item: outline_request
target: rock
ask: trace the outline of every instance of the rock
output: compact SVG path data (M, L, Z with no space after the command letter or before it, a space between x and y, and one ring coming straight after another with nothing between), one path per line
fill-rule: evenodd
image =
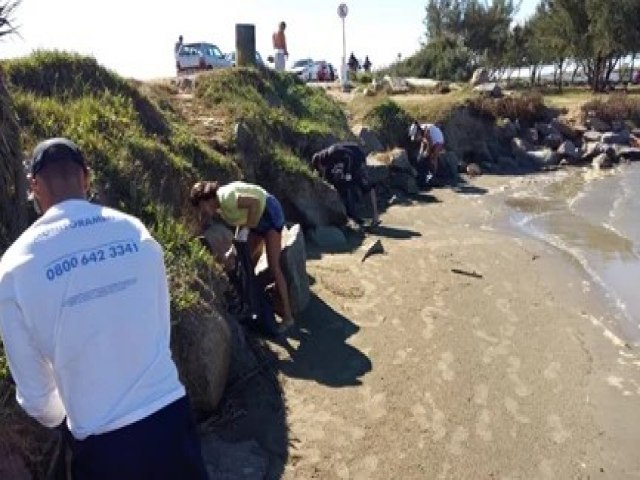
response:
M304 227L329 226L329 225L340 226L345 225L347 221L346 211L343 203L338 193L333 186L316 178L309 178L297 176L280 175L275 181L273 193L280 199L284 207L287 220L299 223Z
M575 140L580 137L580 132L577 131L576 128L558 119L552 119L550 126L564 137L573 140Z
M475 87L476 86L490 82L490 75L488 70L484 68L479 68L474 71L470 84Z
M409 160L408 154L406 150L400 148L396 148L389 153L390 161L389 165L392 171L405 172L415 176L416 174L415 170L411 164Z
M546 146L554 150L558 149L562 143L563 142L563 138L560 134L556 132L557 133L551 133L545 137L544 142L545 146Z
M617 155L622 159L626 161L640 161L640 148L628 147L623 147L617 151Z
M517 172L520 168L519 164L513 157L507 156L500 156L498 159L498 163L500 167L503 172L512 173Z
M407 172L399 171L395 172L392 172L390 180L390 185L392 188L396 188L408 194L413 195L418 194L419 192L415 176Z
M559 134L559 132L554 129L550 124L542 122L537 122L534 127L538 131L540 138L545 138L553 134Z
M589 162L593 160L593 158L600 154L605 152L605 149L602 143L597 142L592 143L584 143L582 151L582 161Z
M611 123L611 128L612 132L618 133L623 131L625 128L624 122L623 122L616 120Z
M482 170L480 166L478 164L474 163L469 163L471 164L467 165L466 171L469 176L473 177L482 175Z
M213 255L219 258L222 258L232 245L233 239L233 232L223 224L218 222L212 222L203 234L209 249Z
M525 131L524 139L528 142L533 145L537 145L538 144L540 140L540 136L539 131L535 128L530 128Z
M231 342L229 326L219 312L212 308L208 315L196 316L183 316L179 322L172 324L171 341L171 349L179 372L180 378L184 384L194 409L198 412L210 413L217 407L226 385L228 374L231 352L230 346Z
M486 83L475 86L472 91L479 93L481 96L485 96L493 98L498 98L502 97L502 91L500 87L497 83Z
M598 132L594 131L588 131L584 133L582 137L584 142L601 142L602 140L602 134Z
M228 442L224 441L214 434L209 434L201 438L201 447L203 458L209 478L224 480L253 480L267 478L269 462L269 456L255 440L236 442Z
M613 132L608 132L603 134L601 140L603 143L613 145L613 144L624 145L628 145L630 138L629 132L622 131L617 133Z
M598 155L592 160L592 164L593 168L597 170L602 169L607 169L612 167L613 163L610 158L610 156L604 153Z
M389 155L369 155L366 160L367 170L369 180L372 185L377 185L388 181L390 176Z
M577 160L580 156L578 150L573 142L569 140L567 140L558 147L557 152L562 158L571 161Z
M410 86L405 78L399 77L392 77L387 75L383 78L383 82L391 91L391 93L405 93L410 90Z
M499 122L498 129L501 137L506 141L510 141L518 135L518 131L519 129L517 124L509 119L504 119Z
M446 166L450 177L455 180L459 179L459 174L462 162L456 153L452 151L446 151L440 155L439 159L440 163Z
M550 149L546 148L541 150L527 152L527 156L535 160L539 165L548 167L549 166L556 166L560 163L561 157L560 155Z
M296 316L305 310L311 298L309 283L309 278L307 274L306 267L307 256L304 235L300 225L296 224L289 228L284 228L282 236L282 249L280 261L281 268L287 282L290 301L293 315Z
M384 150L383 146L380 141L376 135L372 130L365 126L361 125L358 125L353 128L353 132L359 139L367 155L368 154L374 152L381 152Z
M611 126L605 122L594 116L587 119L587 124L591 129L601 133L607 132L611 131Z
M378 239L368 245L364 247L364 254L362 259L362 263L368 258L373 255L378 254L382 254L385 252L384 248L380 239Z
M345 248L347 245L347 240L343 231L337 227L325 226L321 226L309 230L308 233L309 239L316 245L321 248Z

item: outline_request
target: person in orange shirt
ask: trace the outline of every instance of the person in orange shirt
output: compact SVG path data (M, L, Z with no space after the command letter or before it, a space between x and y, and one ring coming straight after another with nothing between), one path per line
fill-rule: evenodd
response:
M273 33L272 38L273 45L274 51L274 66L277 71L284 71L285 69L286 58L288 57L288 53L286 39L284 32L286 28L286 24L283 20L279 25L278 31Z

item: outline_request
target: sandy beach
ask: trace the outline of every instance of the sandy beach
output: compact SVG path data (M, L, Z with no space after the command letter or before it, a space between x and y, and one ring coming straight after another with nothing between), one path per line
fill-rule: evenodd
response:
M546 180L542 177L481 177L461 193L439 188L410 203L391 206L383 216L383 228L366 240L381 238L386 253L362 260L362 250L337 254L311 252L307 270L313 279L314 305L291 336L289 351L274 344L286 400L290 449L284 479L437 479L498 478L503 479L640 478L640 460L636 448L640 440L640 352L622 337L605 302L578 263L552 246L501 226L508 212L503 195L515 187Z

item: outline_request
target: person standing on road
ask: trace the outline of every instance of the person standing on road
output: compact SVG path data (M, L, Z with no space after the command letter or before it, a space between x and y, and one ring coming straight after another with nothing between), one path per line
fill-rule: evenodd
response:
M375 190L369 181L366 166L366 155L360 146L355 143L344 142L335 144L314 154L311 161L312 168L320 173L322 177L336 188L345 206L348 216L360 226L365 222L357 215L355 206L356 188L360 188L364 194L369 193L372 207L372 221L371 226L376 226L380 224Z
M418 187L422 189L427 188L438 173L438 167L439 157L444 148L444 134L435 124L420 124L414 121L409 128L409 136L412 142L420 142L420 147L416 165L418 173Z
M363 65L364 71L368 73L371 71L371 67L372 65L368 56L368 54L365 58Z
M195 425L187 398L169 349L170 328L169 295L162 249L138 219L116 210L91 203L86 198L89 185L89 170L84 157L76 145L67 139L55 138L40 143L34 150L30 174L30 185L36 208L43 214L8 249L0 261L0 329L10 369L16 384L16 400L28 414L47 427L62 430L72 454L72 478L79 480L207 478Z
M274 66L275 70L280 71L284 71L285 69L286 60L289 55L287 47L286 37L285 34L286 24L283 20L279 25L279 27L277 31L273 33L272 37L272 41L274 50Z

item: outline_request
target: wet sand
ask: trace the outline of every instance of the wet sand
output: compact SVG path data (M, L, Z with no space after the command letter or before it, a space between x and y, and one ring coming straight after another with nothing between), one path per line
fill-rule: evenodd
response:
M361 262L362 252L327 255L309 261L308 270L313 279L314 303L291 334L289 351L275 344L287 406L290 448L284 478L354 479L521 478L640 478L640 460L636 448L640 440L640 350L626 345L615 325L610 311L579 264L550 244L498 227L509 212L500 195L511 188L511 178L478 178L468 195L439 190L410 206L392 206L383 216L384 225L373 238L381 238L386 252ZM476 195L484 189L498 194ZM531 176L522 182L539 181Z

